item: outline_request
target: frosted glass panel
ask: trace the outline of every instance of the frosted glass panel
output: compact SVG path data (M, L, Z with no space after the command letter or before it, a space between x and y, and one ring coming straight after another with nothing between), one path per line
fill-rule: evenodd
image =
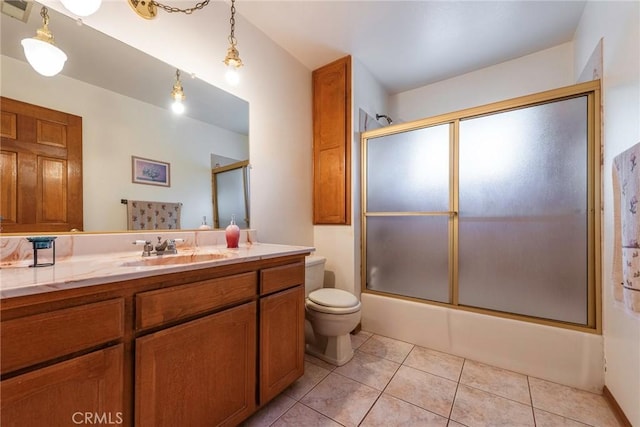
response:
M588 262L587 219L587 97L582 97L468 120L460 122L459 175L459 298L460 304L583 324L587 323Z
M367 259L366 272L368 289L442 302L449 302L448 216L409 216L405 217L367 217Z
M367 211L372 212L437 211L449 211L449 124L437 126L369 139L367 146Z
M223 172L216 173L217 198L218 204L217 208L220 228L224 228L229 225L233 214L234 215L236 224L241 228L247 228L245 200L244 194L244 167Z

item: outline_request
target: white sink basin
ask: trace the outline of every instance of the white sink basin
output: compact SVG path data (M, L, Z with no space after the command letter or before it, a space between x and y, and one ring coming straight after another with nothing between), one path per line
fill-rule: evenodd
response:
M188 264L201 262L212 261L230 258L233 254L229 253L206 253L204 254L185 254L153 256L123 263L121 265L125 267L146 266L159 266L181 264Z

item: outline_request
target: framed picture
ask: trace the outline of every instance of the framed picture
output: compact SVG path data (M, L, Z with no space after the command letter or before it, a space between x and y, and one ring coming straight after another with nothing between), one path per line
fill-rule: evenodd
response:
M135 183L170 187L170 163L132 156L132 182Z

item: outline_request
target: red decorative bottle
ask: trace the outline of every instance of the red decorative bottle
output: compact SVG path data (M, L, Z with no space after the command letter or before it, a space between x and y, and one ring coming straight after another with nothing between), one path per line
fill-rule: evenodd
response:
M225 230L225 235L227 243L227 248L238 248L238 245L240 237L240 231L239 227L235 224L235 215L232 215L231 221L230 225L227 226Z

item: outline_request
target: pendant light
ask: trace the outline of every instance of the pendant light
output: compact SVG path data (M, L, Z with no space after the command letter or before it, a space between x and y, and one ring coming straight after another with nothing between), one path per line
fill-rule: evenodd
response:
M234 34L235 30L235 0L232 0L231 5L231 11L230 26L231 26L229 38L230 46L228 49L227 54L223 62L228 66L225 76L228 82L233 85L237 85L240 79L239 68L243 66L243 63L239 56L239 52L236 47L237 41Z
M101 6L102 0L60 0L64 7L77 16L85 17L90 15L96 12Z
M40 14L43 19L43 26L37 30L35 37L23 39L21 43L23 47L26 58L30 65L40 74L47 77L56 75L62 70L67 59L67 55L54 44L54 38L48 27L49 17L47 8L43 6Z
M181 114L185 111L184 101L186 98L181 84L180 77L180 72L177 68L176 73L176 81L173 86L173 90L171 92L171 97L173 101L171 107L173 112L177 114Z

